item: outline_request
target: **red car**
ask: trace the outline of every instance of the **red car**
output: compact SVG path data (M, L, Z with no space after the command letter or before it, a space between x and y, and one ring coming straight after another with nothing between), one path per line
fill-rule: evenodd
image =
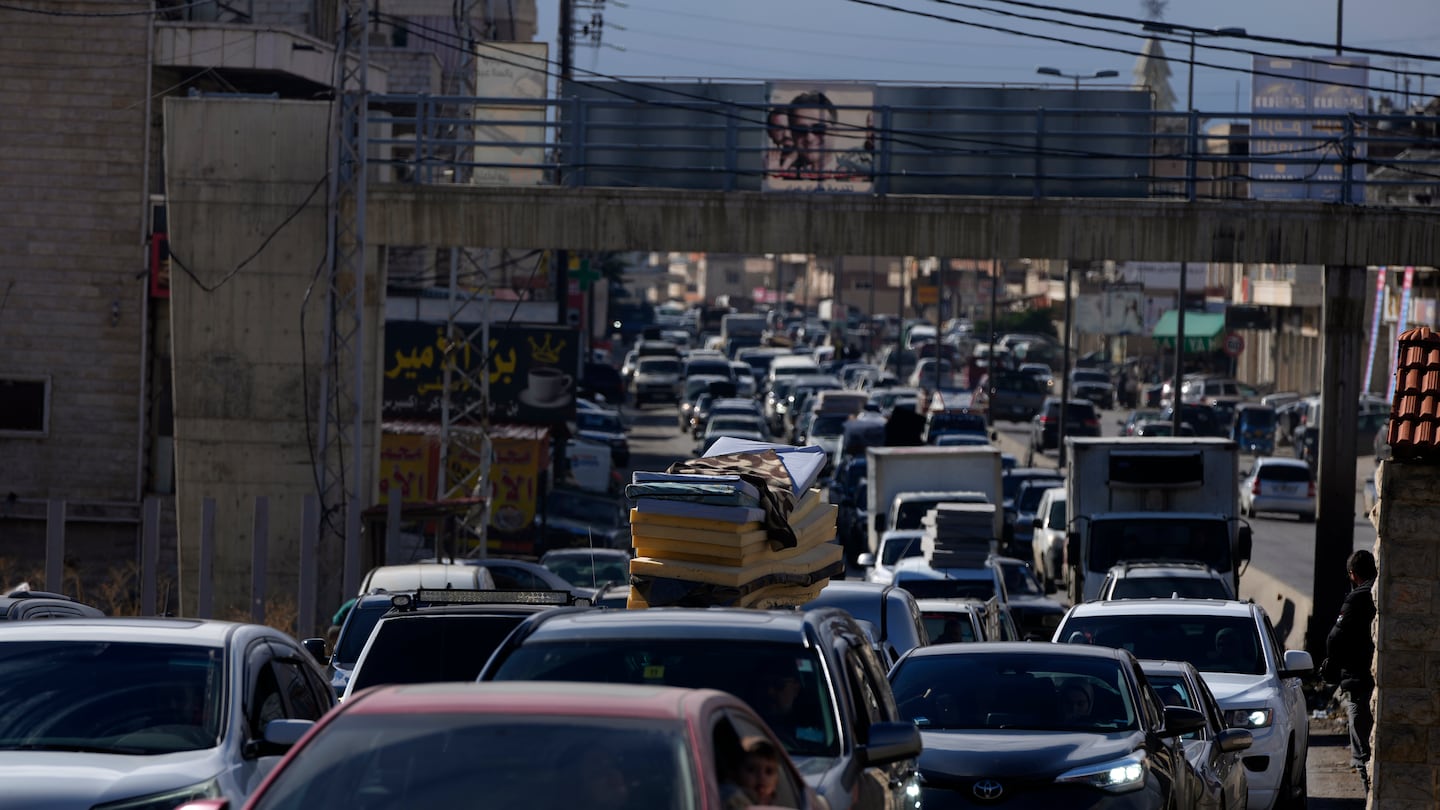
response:
M357 694L322 718L276 767L244 805L247 810L352 810L372 808L523 807L527 810L618 808L720 810L738 789L760 797L753 803L807 810L821 806L770 729L743 701L721 691L632 685L516 681L501 683L443 683L380 687ZM224 799L184 804L180 810L222 810L230 806Z

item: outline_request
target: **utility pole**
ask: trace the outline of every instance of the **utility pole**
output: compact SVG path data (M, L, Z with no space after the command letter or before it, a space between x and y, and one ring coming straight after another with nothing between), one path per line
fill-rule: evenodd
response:
M1058 410L1057 441L1058 469L1065 469L1067 462L1067 454L1065 445L1069 396L1069 382L1071 366L1071 339L1073 311L1072 306L1072 261L1066 260L1064 275L1064 324L1061 399Z
M1324 656L1326 638L1348 590L1344 565L1354 545L1354 483L1356 471L1358 400L1362 389L1360 378L1364 348L1364 284L1366 276L1363 268L1327 265L1324 271L1322 369L1318 457L1316 534L1312 588L1313 608L1305 643L1312 656Z

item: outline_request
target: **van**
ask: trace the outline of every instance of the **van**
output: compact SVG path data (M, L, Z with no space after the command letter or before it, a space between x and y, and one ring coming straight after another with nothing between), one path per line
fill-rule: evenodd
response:
M413 563L409 564L380 566L372 569L366 574L359 591L359 596L379 592L413 591L419 588L436 589L453 588L471 590L495 590L495 583L489 570L481 566L435 563Z
M812 356L792 355L777 356L771 363L767 379L767 388L773 388L776 380L785 377L819 374L819 368Z

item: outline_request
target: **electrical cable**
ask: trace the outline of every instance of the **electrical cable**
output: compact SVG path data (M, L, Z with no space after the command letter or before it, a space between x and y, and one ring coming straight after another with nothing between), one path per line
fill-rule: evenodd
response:
M118 12L84 12L62 11L19 6L4 2L0 2L0 10L6 10L43 16L85 18L105 18L146 16L166 14L204 5L219 5L216 0L195 0L179 5L160 8Z

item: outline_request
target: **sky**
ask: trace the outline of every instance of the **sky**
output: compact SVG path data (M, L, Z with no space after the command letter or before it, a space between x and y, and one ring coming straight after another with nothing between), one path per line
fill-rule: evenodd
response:
M1129 87L1144 38L1139 24L1064 14L1057 8L1145 20L1142 0L1021 0L602 0L604 31L600 48L576 44L575 78L593 78L585 70L626 78L797 79L939 83L949 85L1073 85L1073 80L1036 75L1037 66L1054 67L1069 75L1116 69L1119 78L1085 81L1082 86ZM1247 34L1316 43L1316 48L1229 38L1197 38L1194 108L1206 113L1249 111L1251 54L1208 49L1207 43L1274 56L1334 54L1338 0L1209 0L1203 3L1171 0L1163 10L1163 22L1201 28L1244 28ZM1394 52L1403 56L1371 55L1369 84L1377 94L1402 95L1406 80L1388 70L1408 73L1412 102L1423 88L1430 97L1440 94L1440 3L1435 0L1351 0L1343 6L1343 45ZM1183 108L1189 44L1187 40L1161 44L1172 62L1171 88ZM559 59L555 44L559 0L538 0L540 37L551 42L551 59ZM904 13L896 8L961 20L964 24ZM576 21L589 21L594 9L576 8ZM996 10L1040 19L1002 16ZM580 5L597 5L596 0L575 0Z

